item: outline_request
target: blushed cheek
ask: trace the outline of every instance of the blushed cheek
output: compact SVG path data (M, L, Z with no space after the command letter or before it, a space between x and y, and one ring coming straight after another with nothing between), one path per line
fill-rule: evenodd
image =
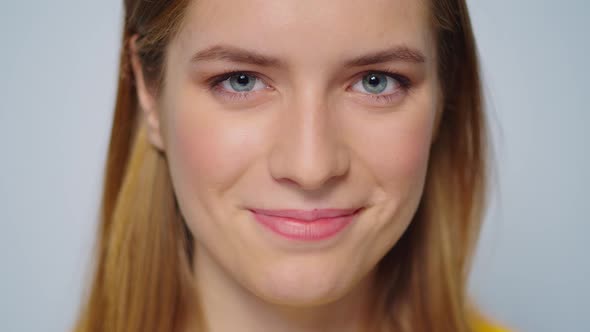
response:
M172 171L177 178L177 182L191 192L200 192L209 198L211 193L218 193L231 187L246 167L249 159L249 152L247 135L239 128L233 128L231 121L225 121L213 111L199 111L188 108L188 110L180 110L174 114L170 128L168 146L170 162L174 165Z
M392 149L395 158L393 162L394 167L397 171L400 177L406 177L410 178L420 177L427 166L429 149L430 149L431 131L430 121L418 122L413 126L395 136L392 141Z
M422 187L428 162L433 118L430 112L424 111L405 117L393 118L361 129L363 133L357 133L356 137L365 137L358 142L363 146L357 146L357 150L362 151L362 156L375 179L388 198L404 199L406 195L411 195Z

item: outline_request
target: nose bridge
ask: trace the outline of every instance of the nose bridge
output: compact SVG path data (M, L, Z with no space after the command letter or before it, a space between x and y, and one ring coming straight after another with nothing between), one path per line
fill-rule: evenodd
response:
M270 158L270 169L273 177L278 180L288 180L307 190L313 190L321 187L332 178L340 176L347 172L349 164L346 148L341 144L337 124L325 94L319 89L309 88L292 95L285 103L280 116L282 123L276 138Z

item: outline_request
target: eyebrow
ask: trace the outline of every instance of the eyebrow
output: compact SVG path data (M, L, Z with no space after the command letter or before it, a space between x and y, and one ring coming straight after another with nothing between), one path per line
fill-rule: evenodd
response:
M361 66L390 62L406 62L418 64L426 62L426 57L421 51L404 46L398 46L392 48L365 55L363 55L346 62L346 65L350 67Z
M198 52L192 56L191 63L196 63L202 61L227 61L239 63L244 63L268 67L276 67L285 65L279 59L270 57L251 51L231 46L217 45Z
M225 61L250 64L266 67L284 67L285 63L280 59L260 54L256 52L232 46L224 45L216 45L195 53L191 58L191 63L197 63L203 61ZM346 67L357 67L389 62L405 62L418 64L426 62L426 58L421 51L404 46L398 46L356 57L345 62Z

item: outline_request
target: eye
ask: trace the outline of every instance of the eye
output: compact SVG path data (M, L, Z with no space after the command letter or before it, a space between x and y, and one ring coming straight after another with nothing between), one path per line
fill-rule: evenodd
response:
M244 93L249 92L261 90L267 87L262 81L262 80L255 76L247 73L234 73L227 76L223 80L218 83L222 89L228 92Z
M375 95L386 94L394 94L400 89L404 88L403 82L399 79L395 78L391 75L383 73L376 72L372 72L365 75L358 81L352 86L352 89L359 92L367 94Z

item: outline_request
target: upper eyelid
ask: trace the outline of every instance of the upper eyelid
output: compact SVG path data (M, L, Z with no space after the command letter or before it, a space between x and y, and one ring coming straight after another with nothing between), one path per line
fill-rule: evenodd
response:
M406 81L404 80L410 81L410 79L406 76L402 74L400 74L396 72L384 70L367 70L358 74L354 77L361 78L369 74L375 73L380 74L382 74L392 78L398 81Z
M255 77L255 78L259 79L265 83L267 86L269 80L266 76L256 72L248 71L230 71L225 73L217 75L213 77L208 79L207 82L212 85L216 85L232 77L233 76L240 74L244 74Z
M271 80L264 75L256 72L248 71L231 71L224 74L218 75L209 80L211 88L218 88L221 84L223 82L235 75L244 74L255 77L256 79L261 80L265 87L272 87L273 85ZM234 94L244 94L242 95L259 92L257 91L246 91L242 92L230 91L226 91L227 93Z

